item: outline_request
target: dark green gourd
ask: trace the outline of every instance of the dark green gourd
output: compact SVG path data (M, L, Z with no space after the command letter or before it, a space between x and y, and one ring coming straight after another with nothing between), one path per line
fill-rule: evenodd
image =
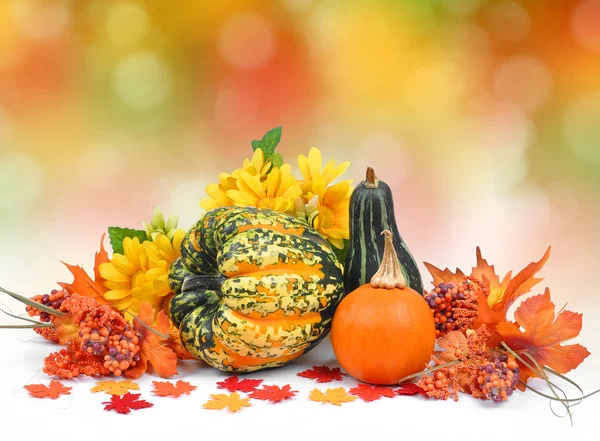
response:
M345 292L349 293L369 282L371 278L379 269L384 252L385 242L382 232L389 229L392 233L395 250L403 273L409 287L423 295L422 279L416 263L406 244L400 235L397 226L395 217L392 192L389 186L384 182L376 178L373 168L368 168L365 182L361 182L354 190L350 202L350 234L348 251L344 274L344 282Z

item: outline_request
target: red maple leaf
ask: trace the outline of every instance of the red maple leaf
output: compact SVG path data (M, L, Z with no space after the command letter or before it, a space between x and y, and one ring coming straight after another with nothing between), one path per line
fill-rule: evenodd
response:
M65 387L61 382L52 380L48 386L41 384L37 384L27 385L23 387L29 392L30 396L37 398L46 398L57 399L61 395L69 395L72 388L70 387Z
M106 406L103 408L107 411L113 410L119 413L124 414L128 414L132 410L137 410L151 407L154 405L144 400L139 400L140 394L135 394L127 393L122 396L114 395L111 396L111 400L108 402L102 402Z
M373 386L365 384L359 384L358 386L350 389L348 393L359 396L363 401L369 402L377 400L383 397L391 398L395 397L395 391L391 388L385 387Z
M259 379L245 379L240 381L237 376L232 376L221 382L217 382L218 389L225 389L231 392L244 392L246 393L255 391L257 387L261 384L263 380Z
M313 366L313 368L299 373L296 375L298 376L311 379L316 379L318 383L325 383L330 382L335 380L342 381L342 377L347 375L340 371L340 368L334 368L332 369L327 366Z
M424 390L416 384L412 383L406 383L408 384L403 384L400 388L395 390L396 395L409 396L420 395L424 396L428 396Z
M560 344L579 336L582 326L582 314L564 310L557 315L555 313L555 306L550 299L550 292L547 288L544 294L531 297L527 299L519 306L515 312L516 323L508 322L502 322L495 327L505 342L512 350L522 354L527 351L540 365L549 367L562 374L566 373L575 368L590 354L588 350L579 344L565 345ZM521 363L520 381L526 382L529 377L539 376ZM532 364L527 356L523 356L525 360Z
M291 390L291 385L286 385L281 388L275 385L272 386L268 385L263 385L261 389L253 391L249 396L249 397L261 400L269 401L274 403L294 397L298 392L298 391Z

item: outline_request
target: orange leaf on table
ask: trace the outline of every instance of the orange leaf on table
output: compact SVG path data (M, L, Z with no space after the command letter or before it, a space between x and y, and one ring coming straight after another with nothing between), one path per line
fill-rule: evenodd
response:
M420 387L416 384L412 383L408 383L406 384L402 384L400 388L395 391L396 395L407 396L411 396L420 395L425 397L429 397L425 391L425 390Z
M516 323L504 322L498 324L497 329L508 346L535 367L528 357L521 355L525 352L529 353L542 367L546 366L560 373L564 374L577 367L590 353L586 348L579 344L565 345L560 344L578 336L582 327L582 314L564 310L555 316L555 306L550 299L550 292L547 288L545 293L526 299L517 309L515 313ZM526 382L529 377L538 377L533 371L521 364L520 380Z
M169 396L175 398L177 398L184 394L189 395L191 391L195 390L197 387L190 384L190 383L180 380L175 384L168 382L161 382L153 381L154 388L152 392L155 396L165 397Z
M164 378L167 378L177 374L177 356L173 350L167 347L167 339L160 336L148 329L149 327L164 335L169 335L169 331L170 325L169 320L164 311L160 311L154 320L155 312L154 308L147 302L140 303L140 310L133 322L134 328L141 334L140 345L140 359L135 366L125 371L124 376L131 378L139 378L151 366L158 375Z
M111 411L115 411L121 414L128 414L132 410L138 410L151 407L154 405L144 400L139 400L140 394L135 394L127 393L122 396L116 395L112 395L110 402L104 402L101 404L105 405L104 410Z
M244 407L251 407L252 405L249 398L241 398L238 393L231 393L230 395L224 394L214 394L210 395L211 399L202 406L205 408L211 410L222 410L226 408L232 412L236 412L240 410Z
M103 381L97 382L96 386L94 386L90 391L94 393L101 392L105 392L106 394L115 395L121 396L127 393L131 390L139 390L139 385L130 381L114 381Z
M344 388L340 388L328 389L324 392L317 389L312 390L309 395L309 399L313 401L325 403L329 403L340 407L344 403L354 401L357 397L352 395L348 395Z
M82 296L93 298L102 304L109 304L103 296L108 290L104 285L104 279L100 276L98 268L100 264L109 262L108 255L103 245L105 234L103 234L101 240L100 249L95 256L94 279L92 279L82 267L76 265L72 265L62 262L69 270L74 277L74 281L70 284L62 282L57 283L70 294L76 293Z
M48 386L41 384L37 384L27 385L23 387L28 391L30 396L37 398L44 398L57 399L61 395L70 395L70 390L73 388L64 386L61 382L52 380Z
M290 385L285 385L282 387L275 385L263 385L262 389L258 389L250 393L249 397L256 399L277 403L294 397L299 391L292 390Z
M379 399L383 397L394 398L396 394L392 388L387 387L373 386L361 383L357 387L351 388L349 391L350 394L355 395L359 397L366 402L371 402Z
M217 387L220 389L225 389L231 392L236 392L238 391L246 393L255 391L259 387L263 380L261 379L247 379L239 380L238 376L234 375L229 377L223 381L217 383Z
M304 378L315 379L319 383L324 383L334 381L342 381L344 376L347 374L341 372L340 368L334 368L332 369L327 366L313 366L313 368L298 373L296 375Z

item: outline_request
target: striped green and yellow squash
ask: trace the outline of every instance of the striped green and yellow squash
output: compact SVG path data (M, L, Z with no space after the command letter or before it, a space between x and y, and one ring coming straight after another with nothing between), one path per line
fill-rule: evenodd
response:
M395 251L402 271L408 286L422 295L423 291L422 279L416 262L406 243L400 235L396 222L392 192L388 185L376 177L372 168L368 168L365 181L361 182L353 191L350 202L350 235L347 256L344 269L345 291L349 293L369 282L381 265L385 247L385 241L382 235L383 231L388 230L392 231Z
M236 372L247 372L284 365L310 350L327 335L335 309L343 295L342 267L325 239L298 219L278 212L250 207L220 207L209 212L188 232L181 246L182 256L171 267L169 282L175 294L170 303L170 318L180 330L182 343L192 355L221 370Z

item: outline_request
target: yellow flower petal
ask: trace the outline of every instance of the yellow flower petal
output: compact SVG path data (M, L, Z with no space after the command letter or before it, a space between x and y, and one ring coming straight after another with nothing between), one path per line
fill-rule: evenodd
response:
M328 206L333 206L343 201L347 197L350 186L348 181L343 181L328 188L324 194L323 203Z
M209 184L206 189L206 193L213 199L217 201L220 205L225 206L229 205L230 201L226 194L222 189L220 185L214 184Z
M307 157L303 155L299 155L298 158L298 165L301 173L305 181L311 182L312 180L310 169L308 163L308 159Z
M113 282L105 279L104 286L110 290L129 290L131 289L131 285L129 280L126 282Z
M104 294L104 298L108 300L115 300L122 299L130 295L130 290L112 290L110 291L109 291Z
M237 182L238 190L243 191L250 194L253 194L259 198L263 198L266 197L265 189L264 189L260 180L257 176L253 176L248 173L244 171L241 174L241 179Z
M259 200L256 196L248 194L238 190L229 190L227 193L230 198L234 201L235 205L240 206L256 206Z
M324 178L327 186L334 180L345 172L350 165L349 161L344 162L335 167L335 163L331 160L324 169L322 174Z
M100 275L101 275L103 279L108 280L114 282L125 282L129 281L129 276L118 271L112 263L104 263L99 266Z
M310 172L311 179L314 180L315 177L321 175L322 160L322 156L320 151L316 147L312 147L309 152L308 159L308 165Z
M216 200L209 198L205 198L200 201L200 205L204 210L209 211L213 209L217 208L221 206Z
M181 229L178 229L175 233L173 237L173 247L177 254L177 258L181 256L181 245L184 238L186 234L187 234L185 230Z
M112 258L110 262L118 272L122 273L128 276L132 276L135 273L136 269L126 257L120 254L114 253Z
M159 247L156 242L146 241L145 240L144 244L144 250L150 262L156 262L164 259L160 252ZM155 266L149 265L143 269L148 269Z
M280 173L279 169L275 168L268 176L266 182L266 197L270 198L274 197L279 183Z
M123 240L122 246L123 245L124 255L129 261L133 261L138 260L139 256L137 252L137 248L139 245L139 240L137 237L133 239L128 237Z
M157 280L162 276L165 275L165 270L161 268L155 268L146 272L145 275L146 280L150 282L153 282Z
M152 287L155 294L160 297L163 297L167 295L171 292L170 286L166 280L158 280L154 282L153 281Z

